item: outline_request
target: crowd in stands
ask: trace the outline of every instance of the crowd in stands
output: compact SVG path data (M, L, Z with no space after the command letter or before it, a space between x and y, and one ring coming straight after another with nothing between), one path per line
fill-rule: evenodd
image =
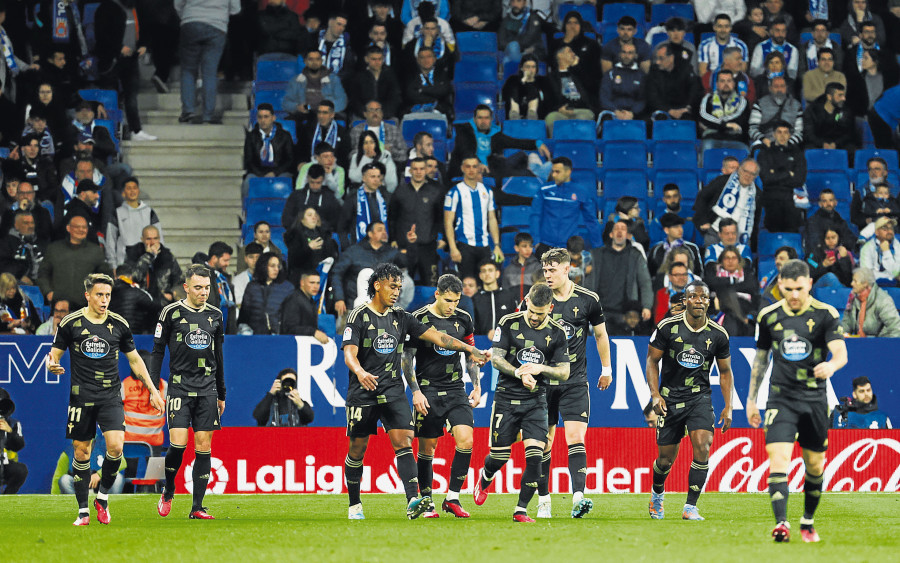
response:
M150 56L157 70L152 82L162 92L177 53L159 36L181 37L182 122L214 122L216 78L255 78L243 156L245 229L241 242L218 242L194 257L217 272L211 303L224 309L230 334L319 334L317 313L343 315L364 300L367 275L377 262L394 261L405 271L399 305L412 308L427 302L438 275L453 270L464 280L463 308L471 308L480 334L489 334L499 317L513 310L540 274L539 255L549 248L564 246L573 254L572 278L600 295L612 334L647 334L679 299L689 280L703 278L714 291L713 315L734 335L751 335L759 307L779 299L777 269L786 259L800 257L811 263L817 296L847 311L848 333L879 335L882 309L889 309L900 272L897 134L900 117L900 33L900 2L873 1L698 0L692 3L531 0L353 0L323 3L175 0L154 11L142 0L103 0L93 16L91 45L86 45L82 2L0 2L3 50L0 144L9 151L3 163L0 269L14 280L1 283L9 332L34 332L39 324L21 290L36 286L49 304L81 307L80 279L94 270L117 273L115 304L144 333L158 309L178 297L180 268L164 243L161 220L141 198L139 178L117 158L120 138L152 139L141 127L136 95L139 56ZM86 85L117 90L124 110L84 97ZM193 88L202 76L203 112L195 108ZM48 32L48 20L62 24L65 37ZM236 253L237 276L227 272ZM113 121L107 130L97 116Z

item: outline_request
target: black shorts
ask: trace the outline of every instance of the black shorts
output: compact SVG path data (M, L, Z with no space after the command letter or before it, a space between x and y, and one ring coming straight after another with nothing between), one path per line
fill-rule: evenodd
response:
M216 396L174 397L169 395L167 399L167 417L169 429L192 428L196 431L212 431L220 429L220 423Z
M360 406L346 405L347 427L347 437L366 437L377 434L377 424L380 420L385 432L396 429L414 431L412 412L408 402L403 398L380 404Z
M686 404L680 403L667 405L667 413L665 417L658 417L656 433L657 437L657 445L677 445L690 432L696 430L707 430L713 433L715 422L715 413L710 399L706 400L695 400Z
M563 423L571 421L588 423L590 418L590 396L588 383L567 385L548 386L547 393L548 421L550 426L556 426L561 416Z
M514 400L495 397L491 414L490 447L507 447L516 442L519 433L521 430L523 440L532 439L546 443L548 430L547 406L545 397L537 397L528 399Z
M114 431L125 431L125 425L124 408L122 400L109 400L99 403L86 404L70 400L68 408L66 439L78 441L92 441L95 437L98 424L101 432Z
M803 449L819 452L826 452L828 443L829 408L825 400L812 402L797 400L793 401L777 400L768 400L764 419L766 436L766 444L775 443L792 443L796 440Z
M456 390L438 391L433 391L423 392L429 404L428 415L423 415L415 411L415 436L423 438L438 438L442 436L445 427L449 430L458 425L474 427L473 409L470 405L465 390Z

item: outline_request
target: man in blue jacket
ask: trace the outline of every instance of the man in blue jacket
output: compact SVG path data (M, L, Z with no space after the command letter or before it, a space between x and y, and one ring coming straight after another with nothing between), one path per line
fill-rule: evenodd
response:
M579 185L571 182L572 162L568 157L557 157L552 160L552 170L550 176L554 183L542 187L534 198L531 205L531 233L537 244L536 255L541 256L543 252L551 248L565 248L568 238L578 233L580 225L586 225L592 245L596 247L602 245L602 232L597 217L597 209L595 197L596 187Z

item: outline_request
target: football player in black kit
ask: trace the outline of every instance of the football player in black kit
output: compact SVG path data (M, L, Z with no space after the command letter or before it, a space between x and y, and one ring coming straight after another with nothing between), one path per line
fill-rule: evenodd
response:
M462 508L458 495L469 470L473 444L474 408L481 399L480 372L477 362L470 356L466 363L466 371L472 382L473 389L467 396L462 375L459 354L435 344L420 343L417 338L405 343L403 355L403 372L412 391L418 446L418 480L420 495L432 496L433 469L432 462L437 443L446 425L455 440L456 448L451 466L447 497L442 504L443 510L459 518L467 518L471 515ZM466 311L457 308L462 292L462 282L454 274L445 274L438 279L434 302L415 311L413 315L421 322L468 344L474 344L474 321ZM425 513L426 518L439 517L437 512Z
M590 400L587 370L586 348L589 334L593 334L602 368L597 384L599 390L606 390L612 382L610 349L603 311L598 295L574 283L569 277L571 257L565 248L552 248L541 256L544 277L553 294L551 318L563 327L566 333L571 364L569 377L564 381L550 381L547 392L549 423L548 439L542 456L542 474L538 489L539 499L537 518L551 518L551 498L549 492L552 446L558 421L562 417L568 451L568 465L573 493L572 518L583 518L593 507L593 501L584 497L587 463L585 439L590 416Z
M651 336L646 361L646 377L651 393L652 410L657 414L657 434L658 456L653 465L653 487L649 508L651 519L664 519L664 484L685 435L689 436L694 456L689 470L687 499L682 514L684 520L702 520L696 505L707 478L709 454L713 439L715 419L709 377L714 360L717 366L725 405L719 419L723 433L729 429L732 421L732 401L733 379L731 367L729 338L725 329L710 320L707 315L710 299L709 287L702 281L698 279L688 284L684 291L684 311L661 321Z
M804 542L820 542L813 519L822 492L825 455L828 443L829 411L826 393L827 379L847 364L848 357L837 309L811 298L812 281L806 262L791 259L782 266L778 282L783 299L759 311L757 330L757 351L752 367L746 412L750 425L755 428L764 423L766 434L766 449L769 459L768 489L776 523L771 535L776 542L790 541L790 526L787 519L788 483L787 474L795 440L800 445L805 466L804 513L801 519L801 537ZM764 421L760 414L756 401L769 361L770 349L773 363ZM832 359L825 361L829 351Z
M513 515L514 522L536 522L527 515L527 506L537 489L541 474L541 462L548 430L547 388L550 380L564 381L569 377L570 363L565 329L551 318L553 292L546 284L536 284L531 288L525 301L526 310L503 316L494 332L492 363L499 373L491 416L490 449L476 483L473 497L476 505L483 505L488 497L487 489L496 474L508 461L512 444L517 441L520 431L525 450L525 467L522 477L518 503Z
M126 355L132 371L150 391L150 404L160 412L164 411L164 401L150 379L146 366L136 350L131 330L124 318L108 310L114 280L106 274L91 274L84 281L87 306L66 316L61 322L48 356L48 370L55 375L65 374L65 369L58 363L66 350L70 350L71 384L66 437L73 440L74 452L75 494L79 509L74 526L85 526L90 524L88 498L91 469L90 460L92 443L98 424L108 447L102 466L99 490L94 503L99 523L109 524L108 491L114 482L121 463L124 440L124 411L118 367L119 351Z
M166 484L157 506L159 515L164 517L169 514L175 491L175 478L181 465L189 434L187 429L194 428L195 459L192 470L193 502L189 515L189 519L214 519L202 505L211 472L211 449L212 431L220 429L220 418L225 409L225 395L223 356L224 328L221 310L207 303L210 292L212 274L205 265L193 264L186 270L184 286L186 297L165 307L161 313L154 335L151 371L158 379L167 346L169 350L169 382L167 404L170 444L165 461Z
M422 323L411 314L394 305L399 297L402 271L393 264L384 263L376 266L369 280L369 302L356 308L349 314L343 337L344 360L349 370L349 386L346 408L349 449L345 462L345 473L349 497L348 519L364 519L360 495L364 456L370 436L376 433L379 419L390 439L395 453L398 473L403 483L407 499L407 517L412 520L434 509L433 500L428 496L418 497L417 468L412 449L414 423L401 375L403 345L407 338L416 338L450 351L465 352L479 366L490 359L490 352L480 351L474 347Z

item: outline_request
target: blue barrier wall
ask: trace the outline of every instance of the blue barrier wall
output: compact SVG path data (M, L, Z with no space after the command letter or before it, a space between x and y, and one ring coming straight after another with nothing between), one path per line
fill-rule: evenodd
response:
M310 337L272 336L247 337L227 336L224 352L228 398L222 422L224 426L256 426L251 411L268 390L278 371L286 367L298 368L300 393L311 400L315 411L315 426L345 426L344 405L349 374L334 340L325 346ZM30 475L22 492L47 492L57 457L65 446L64 433L69 383L68 374L58 377L46 371L45 358L52 341L49 337L0 337L0 385L9 391L17 406L14 416L22 422L26 440L20 459L29 465ZM602 392L593 387L600 370L599 358L591 341L587 347L591 389L591 427L636 427L645 424L641 410L650 395L643 375L648 338L612 338L614 382L609 390ZM850 363L830 381L829 400L850 394L851 379L866 374L872 381L880 406L896 424L900 421L900 407L897 400L896 366L900 364L900 339L850 339L848 343ZM752 338L733 338L731 342L733 372L735 377L734 422L735 427L747 427L742 405L748 389L751 362L756 351ZM489 364L483 371L483 401L475 411L476 426L487 426L496 374ZM138 348L152 349L152 336L136 336ZM721 409L724 400L716 387L713 397L716 410ZM491 345L486 337L476 337L476 346L487 348ZM127 361L123 358L119 368L122 373L128 373ZM718 387L718 376L714 371L713 384ZM67 353L62 364L68 369Z

